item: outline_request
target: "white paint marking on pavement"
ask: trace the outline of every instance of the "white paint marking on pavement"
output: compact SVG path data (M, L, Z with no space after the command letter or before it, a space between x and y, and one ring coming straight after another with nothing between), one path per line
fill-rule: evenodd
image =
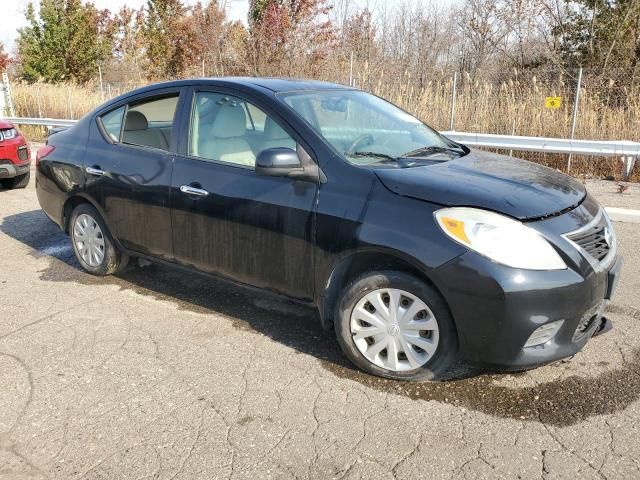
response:
M640 210L629 209L614 207L604 207L611 220L615 222L640 223Z

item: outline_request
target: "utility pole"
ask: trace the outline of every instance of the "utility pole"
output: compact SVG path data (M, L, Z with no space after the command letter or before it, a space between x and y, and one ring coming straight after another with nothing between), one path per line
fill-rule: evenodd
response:
M452 89L451 107L450 120L450 131L454 131L455 121L456 98L457 96L457 87L458 73L456 70L454 73Z
M578 73L577 83L575 95L574 105L570 138L572 140L574 139L578 113L582 76L583 69L580 66ZM572 157L572 153L570 153L568 158L567 167L567 173L570 173Z
M0 116L8 116L15 117L15 112L9 80L7 72L2 72L2 97L0 100Z
M349 85L350 87L354 87L353 72L353 52L352 50L350 57L350 66L349 81Z
M99 62L98 64L99 80L101 96L101 101L104 102L105 98L104 92L103 79L101 67L101 65Z

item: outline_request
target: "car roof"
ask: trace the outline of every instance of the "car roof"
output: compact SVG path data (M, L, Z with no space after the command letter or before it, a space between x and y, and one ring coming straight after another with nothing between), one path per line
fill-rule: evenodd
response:
M209 77L207 78L197 78L156 83L134 90L137 94L160 87L168 88L173 87L195 85L204 85L208 84L220 86L228 86L261 87L269 90L275 93L309 90L336 89L353 89L347 86L329 82L314 80L270 77Z
M248 85L256 85L270 90L277 93L301 90L339 89L344 89L349 87L335 83L315 80L305 79L282 78L270 77L226 77L212 80L227 81L232 83Z
M126 92L110 100L96 108L90 117L98 112L103 112L115 105L137 95L145 95L161 89L209 85L213 87L241 87L245 89L261 90L276 93L321 90L358 90L351 87L335 83L315 80L269 77L210 77L206 78L196 78L158 82L137 88Z

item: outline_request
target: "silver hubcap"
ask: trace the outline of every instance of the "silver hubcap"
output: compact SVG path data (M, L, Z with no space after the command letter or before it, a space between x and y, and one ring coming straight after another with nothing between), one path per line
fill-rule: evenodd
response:
M81 259L89 266L94 267L101 265L104 259L105 251L105 243L103 234L97 222L90 216L86 214L80 214L77 218L74 224L73 233L76 249Z
M356 305L351 314L350 325L353 341L360 352L372 363L382 368L392 371L404 371L419 368L430 360L436 352L439 339L439 331L437 321L428 306L416 296L403 290L387 288L373 291L365 295Z

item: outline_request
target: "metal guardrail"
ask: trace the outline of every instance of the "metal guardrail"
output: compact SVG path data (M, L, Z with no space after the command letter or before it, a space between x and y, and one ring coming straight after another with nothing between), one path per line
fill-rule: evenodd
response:
M456 142L472 147L491 148L513 151L520 151L565 154L569 154L568 171L572 155L580 155L606 157L619 157L622 161L623 173L623 179L627 180L631 174L637 159L640 158L640 143L626 140L614 141L577 140L557 138L535 137L459 132L451 131L442 133Z
M640 155L640 142L626 141L608 141L576 140L557 138L533 137L448 131L442 133L453 140L468 146L508 150L576 155L619 157L623 162L625 177L628 177L637 159ZM7 120L20 125L37 125L51 128L72 126L77 120L42 118L8 117Z
M446 136L457 142L469 146L510 150L567 154L595 156L640 157L640 143L631 141L607 141L575 140L556 138L534 137L473 133L459 132L441 132Z
M16 117L5 117L4 119L18 125L30 125L43 126L51 128L56 127L69 127L78 121L76 120L59 119L45 118L38 118Z

